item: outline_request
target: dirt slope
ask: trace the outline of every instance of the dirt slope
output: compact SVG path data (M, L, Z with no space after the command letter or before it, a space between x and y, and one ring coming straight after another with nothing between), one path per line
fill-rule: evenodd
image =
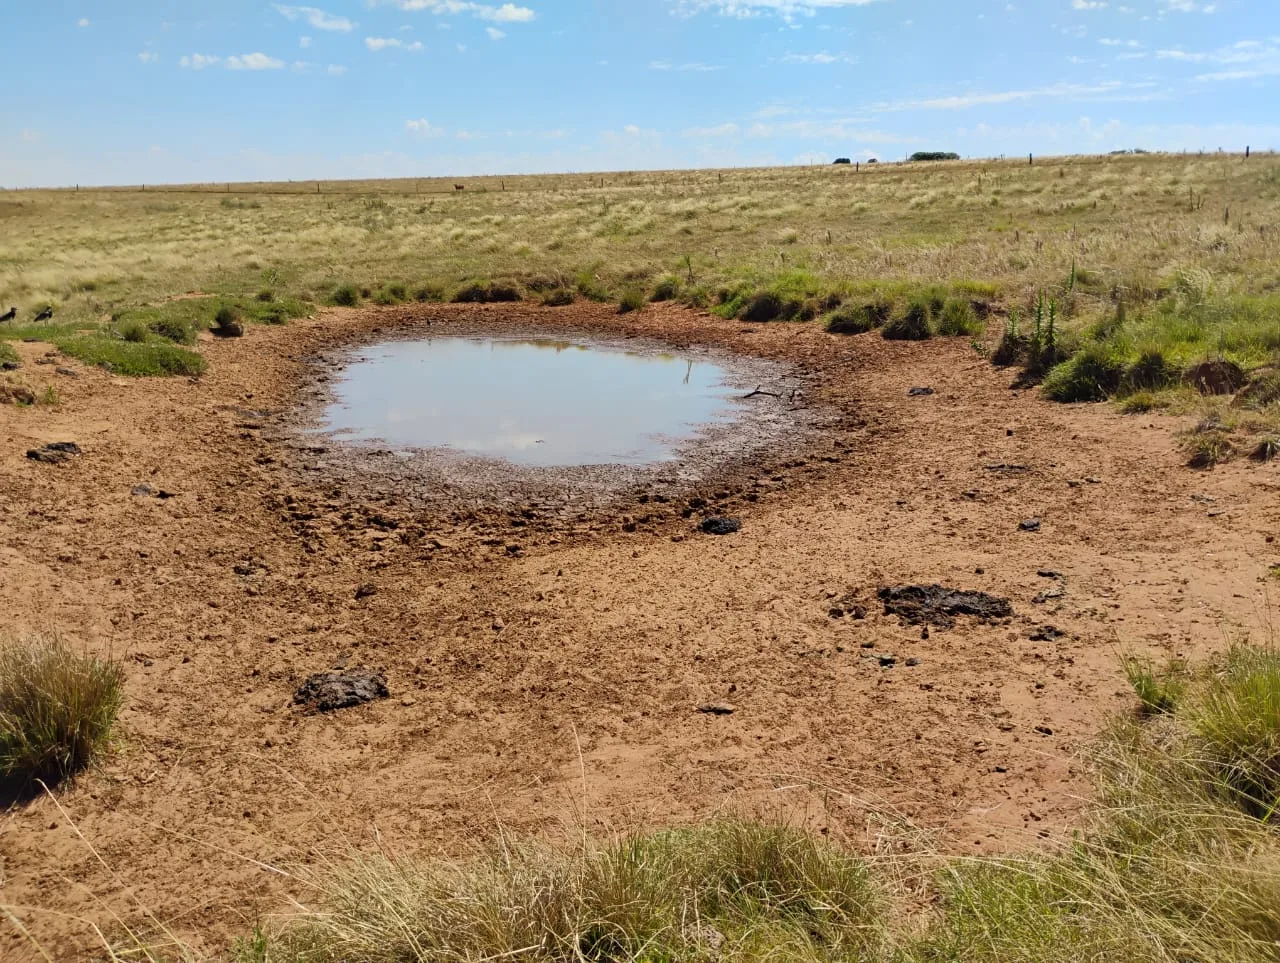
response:
M1056 406L1015 391L960 339L914 344L830 337L810 326L743 326L669 307L619 319L603 308L501 308L348 311L203 347L211 372L201 380L127 381L87 368L73 379L30 363L23 372L37 388L56 381L64 405L0 410L0 600L15 631L51 629L127 660L128 702L113 758L58 796L11 808L0 817L0 894L58 959L74 959L94 938L70 913L107 925L145 906L211 950L305 891L253 861L278 865L347 844L458 853L501 826L556 833L576 818L609 829L737 810L789 813L863 847L868 823L902 819L932 831L955 853L1017 848L1069 827L1088 784L1075 754L1129 698L1116 660L1119 649L1190 655L1223 647L1233 631L1264 632L1276 609L1267 567L1280 561L1280 477L1274 467L1233 466L1202 474L1182 468L1171 418L1121 416L1104 406ZM303 359L359 331L427 318L630 332L791 360L805 373L807 404L831 406L837 417L805 453L747 466L665 505L633 498L604 513L524 519L514 507L423 506L412 497L348 491L275 436L279 426L261 412L288 407L313 374ZM876 587L920 580L1011 596L1011 621L920 630L881 613ZM393 695L385 702L325 717L300 714L290 696L305 675L338 664L384 668ZM25 449L54 440L77 440L85 454L62 467L27 461ZM696 533L695 521L713 509L742 518L742 533L718 539ZM27 956L11 932L0 931L0 958ZM701 702L731 702L732 716L697 713ZM167 499L131 495L140 482L175 495ZM1067 634L1053 641L1029 638L1048 623ZM707 498L710 507L683 518L689 497ZM46 347L19 345L29 363Z

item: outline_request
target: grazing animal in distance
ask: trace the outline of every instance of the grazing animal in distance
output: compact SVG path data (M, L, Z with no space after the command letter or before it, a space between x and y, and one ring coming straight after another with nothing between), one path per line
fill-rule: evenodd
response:
M17 311L17 307L11 307L8 312L0 316L0 322L12 321L16 316Z
M464 191L466 185L456 184L454 186L455 191Z
M53 306L47 306L37 314L34 319L35 324L36 323L49 320L53 317Z

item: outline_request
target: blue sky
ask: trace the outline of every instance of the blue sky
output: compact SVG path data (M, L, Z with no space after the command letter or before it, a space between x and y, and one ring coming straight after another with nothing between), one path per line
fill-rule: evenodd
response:
M5 40L5 95L0 100L0 186L515 173L826 162L835 156L897 158L918 149L956 150L967 156L1096 152L1118 149L1280 149L1280 7L1278 0L911 0L319 0L320 7L237 0L0 0L0 34Z

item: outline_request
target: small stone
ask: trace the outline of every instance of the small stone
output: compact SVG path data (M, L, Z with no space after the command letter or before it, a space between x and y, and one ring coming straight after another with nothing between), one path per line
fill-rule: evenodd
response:
M1041 521L1037 518L1025 520L1019 524L1019 530L1026 532L1039 532L1041 528Z
M933 388L929 387L911 387L908 392L909 396L916 397L930 396L935 393Z
M74 378L78 378L80 376L78 372L66 367L60 366L55 368L55 373L62 376Z
M377 587L369 583L365 583L357 587L355 591L355 599L359 601L377 594Z
M1040 577L1050 579L1061 579L1064 577L1062 573L1056 570L1050 569L1041 569L1036 573Z
M146 483L142 483L134 486L131 490L131 495L137 497L151 497L156 495L156 490L150 485Z
M1034 731L1039 734L1046 736L1053 736L1053 730L1049 727L1044 725L1040 725L1035 727Z
M1002 774L1006 773L1009 771L1007 767L998 765L994 767L994 772Z
M914 657L906 660L906 666L911 667L918 667L921 663L919 659Z
M889 668L895 666L898 660L896 656L892 655L881 655L878 660L881 668Z

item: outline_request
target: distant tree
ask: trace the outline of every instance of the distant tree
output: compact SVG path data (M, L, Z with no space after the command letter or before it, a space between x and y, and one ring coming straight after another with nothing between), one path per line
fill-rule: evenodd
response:
M845 157L841 157L834 160L834 165L850 165L852 162L850 158Z
M910 161L937 161L956 160L960 159L960 155L953 152L939 152L922 151L911 154Z

